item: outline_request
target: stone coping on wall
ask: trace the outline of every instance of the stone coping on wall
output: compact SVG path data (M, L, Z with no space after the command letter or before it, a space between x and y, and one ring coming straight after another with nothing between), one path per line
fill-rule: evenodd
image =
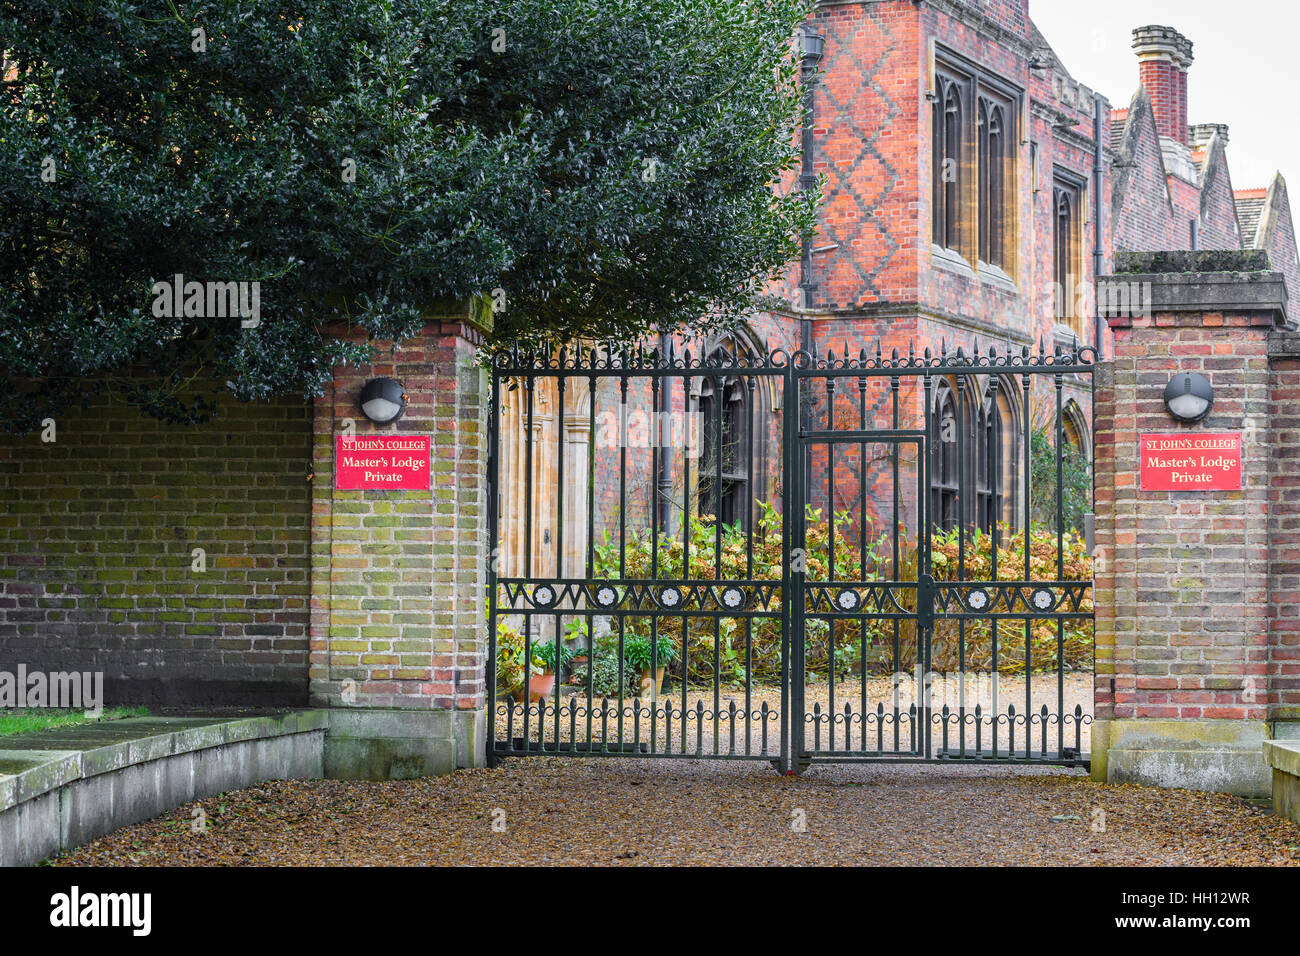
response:
M1283 273L1269 270L1266 256L1261 262L1253 258L1233 259L1233 253L1185 253L1133 254L1118 255L1114 274L1099 277L1099 286L1104 288L1111 284L1138 289L1136 301L1125 302L1118 315L1103 311L1111 328L1131 326L1138 319L1170 313L1185 313L1195 317L1198 323L1211 316L1227 313L1258 313L1277 329L1288 327L1288 295Z
M1263 745L1264 758L1272 769L1272 792L1273 810L1278 815L1300 824L1300 738L1266 740Z
M95 724L76 725L0 738L0 812L68 783L166 757L247 740L327 729L328 710L312 710L232 719L228 717L152 717L128 718Z
M51 729L0 738L0 865L28 865L122 826L148 818L198 798L272 779L322 776L323 740L330 718L327 710L303 710L255 716L143 717Z
M1300 778L1300 739L1278 739L1264 741L1263 746L1265 759L1273 769L1295 777Z

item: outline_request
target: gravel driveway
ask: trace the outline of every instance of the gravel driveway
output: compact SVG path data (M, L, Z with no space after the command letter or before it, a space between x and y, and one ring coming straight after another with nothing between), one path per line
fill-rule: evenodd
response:
M766 765L695 761L531 758L505 762L499 769L462 771L448 777L399 782L281 781L213 798L108 836L54 861L58 865L180 865L797 864L1300 865L1300 828L1234 797L1094 783L1081 772L1049 768L894 766L819 766L796 778L781 778ZM191 833L196 806L206 814L207 833Z

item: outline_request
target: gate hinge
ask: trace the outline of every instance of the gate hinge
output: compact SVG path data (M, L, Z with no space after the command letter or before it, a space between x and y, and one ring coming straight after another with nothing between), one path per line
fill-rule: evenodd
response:
M932 627L934 621L934 603L935 587L933 575L924 574L919 577L917 599L917 618L918 626L924 628Z

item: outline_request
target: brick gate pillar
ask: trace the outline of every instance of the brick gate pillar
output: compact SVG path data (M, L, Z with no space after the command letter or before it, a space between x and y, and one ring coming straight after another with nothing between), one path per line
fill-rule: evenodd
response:
M476 348L490 322L490 311L477 302L433 311L421 335L397 349L384 342L372 366L336 368L332 385L315 405L310 693L313 704L332 708L324 762L328 777L386 779L436 774L484 763L485 703L486 435L488 377L476 364ZM430 490L340 490L336 480L336 441L350 421L358 439L379 435L430 436L431 486ZM396 378L404 387L409 407L395 424L375 425L360 411L359 394L366 381L379 376Z
M1269 507L1273 432L1268 340L1285 319L1286 285L1260 252L1119 254L1116 275L1102 278L1102 290L1123 289L1127 294L1107 297L1138 306L1109 320L1114 336L1114 359L1098 367L1095 402L1096 454L1096 708L1092 740L1093 774L1099 779L1255 795L1268 793L1271 775L1262 755L1262 741L1272 735L1269 672L1272 652L1269 619ZM1138 450L1142 434L1203 435L1209 433L1241 434L1241 490L1169 491L1143 488ZM1205 420L1181 425L1165 408L1164 389L1177 371L1199 372L1214 386L1213 407Z

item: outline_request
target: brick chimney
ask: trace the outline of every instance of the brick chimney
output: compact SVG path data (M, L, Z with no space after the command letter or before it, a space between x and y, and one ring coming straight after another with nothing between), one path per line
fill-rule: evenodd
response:
M1192 42L1172 27L1157 25L1147 25L1133 30L1133 47L1139 59L1139 80L1149 95L1153 108L1157 130L1160 136L1170 138L1185 145L1189 144L1187 96L1187 71L1192 62Z

